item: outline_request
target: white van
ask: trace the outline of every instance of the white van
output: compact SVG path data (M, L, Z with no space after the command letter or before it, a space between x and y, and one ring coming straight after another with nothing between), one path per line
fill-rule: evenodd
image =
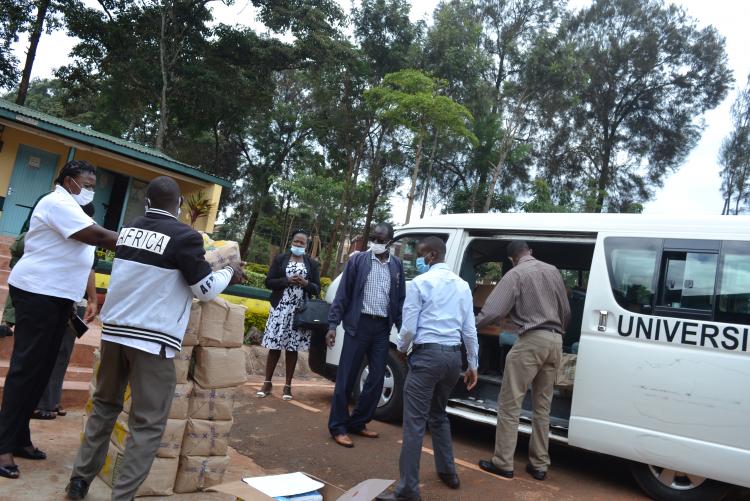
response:
M527 240L535 257L559 268L569 290L573 319L563 341L567 360L576 360L573 387L556 389L552 407L550 438L570 445L631 460L633 473L639 485L653 498L661 500L720 500L733 485L750 487L750 218L741 216L680 217L614 214L456 214L424 219L398 229L391 252L402 259L407 280L415 277L415 245L423 236L434 235L447 240L447 264L473 287L476 312L510 264L504 251L511 239ZM480 333L480 382L470 394L461 383L456 386L447 410L452 415L495 426L496 408L504 361L513 337L491 328ZM395 354L394 331L383 393L376 417L390 421L401 417L402 389L406 369ZM344 334L340 326L335 347L326 350L322 337L315 336L309 361L313 370L333 380ZM519 431L530 434L530 395L526 397ZM330 286L327 300L332 302L339 279ZM367 373L366 364L362 369L359 388Z

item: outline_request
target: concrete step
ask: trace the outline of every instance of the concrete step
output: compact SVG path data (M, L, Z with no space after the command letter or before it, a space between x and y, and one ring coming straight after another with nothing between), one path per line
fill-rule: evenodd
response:
M65 381L70 381L87 382L91 381L93 374L93 369L89 367L84 367L69 365L65 377ZM0 377L6 377L10 364L10 360L0 360Z
M10 273L10 269L5 268L7 269L0 269L0 285L7 286L8 277Z
M9 294L8 286L6 285L0 285L0 319L2 316L3 312L5 303Z
M70 365L88 368L93 367L93 357L94 351L100 346L101 332L100 322L97 319L89 325L89 330L80 338L76 340L70 362ZM13 336L0 338L0 360L9 360L12 354L13 346Z
M81 408L85 406L89 396L89 382L73 381L69 381L65 380L63 384L63 389L61 399L61 406L64 408ZM3 389L5 382L5 377L0 377L0 398L2 398Z
M9 266L11 258L11 256L9 255L4 255L0 252L0 270L10 270Z

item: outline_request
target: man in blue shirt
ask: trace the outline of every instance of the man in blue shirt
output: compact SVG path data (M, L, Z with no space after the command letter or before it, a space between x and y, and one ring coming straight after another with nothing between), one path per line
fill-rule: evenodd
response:
M432 435L435 464L439 478L451 488L458 489L460 485L454 462L450 425L446 411L447 401L460 376L461 368L461 356L460 347L462 338L467 352L468 368L464 374L464 381L468 390L473 389L477 382L478 346L471 291L467 283L454 273L444 262L446 250L445 243L438 237L427 237L417 245L417 269L421 274L413 280L404 304L401 329L397 341L398 351L405 352L412 346L404 390L403 443L399 462L400 478L394 492L381 494L377 500L419 501L419 471L422 443L427 423Z
M389 346L389 336L392 326L401 327L401 316L405 293L405 283L402 262L395 256L390 255L389 248L394 236L393 227L385 222L376 225L369 240L369 251L354 254L347 263L329 313L329 330L326 336L327 345L334 346L337 326L342 322L345 333L337 373L329 420L329 430L336 443L345 447L354 447L348 432L369 438L377 438L379 433L367 429L366 425L373 417L382 393ZM369 372L353 412L349 415L348 402L365 355L368 361Z

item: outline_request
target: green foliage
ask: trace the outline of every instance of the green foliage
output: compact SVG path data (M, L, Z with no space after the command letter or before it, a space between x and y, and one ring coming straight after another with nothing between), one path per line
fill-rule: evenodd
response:
M266 274L258 273L250 271L246 271L247 280L243 283L246 285L258 288L264 289L266 288L265 283Z
M249 263L244 267L247 272L266 275L269 270L269 266L264 264L256 263Z
M244 324L245 332L249 331L250 327L255 327L260 333L264 332L269 313L267 312L252 311L251 309L246 310Z
M188 197L185 203L188 209L188 215L191 226L194 226L196 221L200 218L208 216L208 215L213 207L213 205L205 196L202 191L197 193L194 193Z

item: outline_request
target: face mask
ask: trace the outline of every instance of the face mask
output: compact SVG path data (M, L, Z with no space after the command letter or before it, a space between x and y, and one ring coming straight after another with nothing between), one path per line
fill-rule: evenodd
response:
M431 265L426 263L425 258L423 257L418 257L416 260L416 269L419 274L426 273L431 267Z
M388 252L388 244L376 243L372 242L368 242L368 249L372 251L375 255L381 255L387 252Z
M86 189L81 187L75 180L71 178L75 184L79 187L81 193L77 194L70 193L71 195L78 204L82 206L87 205L93 201L95 193L93 190Z
M301 256L305 254L305 248L303 247L291 246L290 251L294 256Z

